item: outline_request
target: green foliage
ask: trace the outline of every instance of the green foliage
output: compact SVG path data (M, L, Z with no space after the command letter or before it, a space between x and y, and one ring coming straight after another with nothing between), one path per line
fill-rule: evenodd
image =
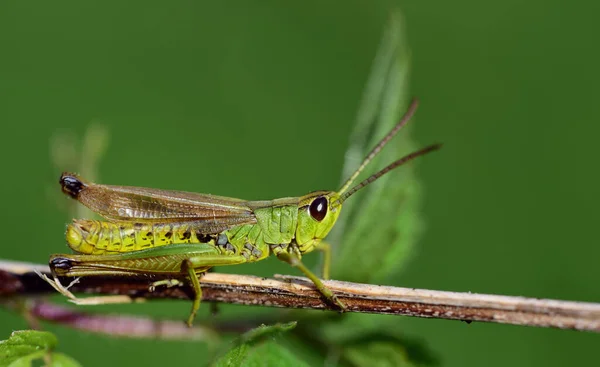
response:
M382 283L401 269L422 229L422 221L418 213L422 190L410 164L382 178L346 202L340 219L331 236L334 247L332 278L367 283ZM366 154L397 122L404 111L410 97L408 93L409 55L403 36L403 29L400 14L394 13L383 35L364 94L350 142L343 171L343 179L347 178L358 166ZM403 155L416 149L406 131L402 131L370 164L369 170L373 172Z
M437 365L437 360L432 356L432 352L424 347L422 343L416 341L387 334L379 333L374 334L365 334L358 338L346 341L344 347L343 355L346 360L357 366L373 365L380 366L406 366Z
M397 273L406 261L422 230L422 222L419 212L421 197L421 187L410 164L384 177L344 203L343 211L329 238L334 245L332 278L365 283L383 283ZM322 315L315 320L303 318L305 314L297 313L300 323L298 330L300 337L299 343L310 343L312 351L320 351L322 356L330 360L333 352L339 365L356 366L419 366L436 364L431 353L421 342L399 336L397 318L391 322L388 316L351 314L341 315ZM342 177L343 181L355 170L369 151L398 121L408 103L409 54L403 38L403 29L400 15L396 12L391 17L383 35L365 91L347 153ZM369 170L375 171L417 148L404 130L370 163Z
M318 317L314 320L306 319L300 321L289 343L297 355L318 354L323 359L330 361L332 365L343 366L364 366L364 361L372 361L368 365L377 366L381 365L418 366L433 366L438 364L434 352L428 348L426 342L401 335L397 322L399 318L392 316L348 314L331 316ZM376 322L383 319L384 322Z
M34 360L42 359L47 362L45 365L55 367L74 367L80 365L75 360L63 354L52 352L58 343L57 339L52 333L32 330L26 330L22 331L14 331L8 339L0 342L0 367L26 367L31 366Z
M254 366L305 366L306 364L300 360L292 353L276 341L277 337L283 332L289 331L296 326L296 321L284 324L277 324L269 326L263 325L247 332L234 342L234 347L230 350L213 365L217 367Z
M372 341L367 341L360 344L350 346L344 350L344 356L353 364L359 366L374 365L383 367L404 366L414 366L413 362L410 362L403 346L396 343L391 343Z

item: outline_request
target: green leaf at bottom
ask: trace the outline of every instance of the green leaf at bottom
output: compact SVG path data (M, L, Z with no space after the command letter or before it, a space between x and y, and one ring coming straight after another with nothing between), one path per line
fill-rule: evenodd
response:
M51 333L42 331L30 330L14 331L8 339L0 342L0 367L30 367L33 360L47 358L51 361L50 366L57 367L75 367L80 366L76 361L65 355L58 353L51 353L58 343L55 336Z
M216 367L233 366L306 366L306 364L295 356L288 350L276 341L276 337L281 333L293 329L296 325L295 321L290 323L267 326L263 325L244 334L234 343L234 347L222 357L214 364Z

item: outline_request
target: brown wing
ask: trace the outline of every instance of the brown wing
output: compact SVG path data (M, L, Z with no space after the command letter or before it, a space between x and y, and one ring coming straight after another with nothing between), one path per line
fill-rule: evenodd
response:
M236 225L256 223L256 218L251 208L246 205L246 201L238 199L187 192L123 186L101 185L88 182L73 174L63 173L60 180L63 192L77 200L98 214L110 220L119 221L160 222L187 221L201 222L206 221L212 227L224 230Z

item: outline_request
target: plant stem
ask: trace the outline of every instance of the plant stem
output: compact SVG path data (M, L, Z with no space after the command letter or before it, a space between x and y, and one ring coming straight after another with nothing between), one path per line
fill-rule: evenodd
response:
M402 315L429 318L451 319L469 322L475 321L600 332L600 304L544 299L429 290L353 283L329 280L324 282L347 306L349 312ZM207 273L201 277L203 301L290 308L318 309L337 311L337 307L327 304L308 279L299 277L281 276L271 279L253 276L213 273ZM155 298L168 299L189 299L193 292L189 286L159 287L153 291L148 290L151 278L113 277L83 277L69 289L75 293L122 295L131 296L132 303ZM0 297L28 296L50 293L54 290L33 271L37 270L49 275L49 270L46 266L8 261L0 261Z

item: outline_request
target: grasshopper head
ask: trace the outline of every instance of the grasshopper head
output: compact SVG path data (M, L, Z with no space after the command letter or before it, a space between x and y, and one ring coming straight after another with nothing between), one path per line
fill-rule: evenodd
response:
M339 215L341 208L341 204L336 204L339 197L338 192L328 191L317 191L301 197L299 201L298 224L295 236L296 242L299 247L301 253L311 252L315 245L319 243L330 231L333 227Z
M413 100L407 111L399 122L392 129L369 153L358 168L343 185L339 191L317 191L301 197L299 202L298 225L295 238L301 253L312 251L317 244L326 236L333 227L339 215L343 202L359 190L372 183L385 174L417 157L439 149L442 144L434 144L409 154L393 162L384 168L356 185L351 186L362 171L392 138L411 118L417 107L417 101Z

